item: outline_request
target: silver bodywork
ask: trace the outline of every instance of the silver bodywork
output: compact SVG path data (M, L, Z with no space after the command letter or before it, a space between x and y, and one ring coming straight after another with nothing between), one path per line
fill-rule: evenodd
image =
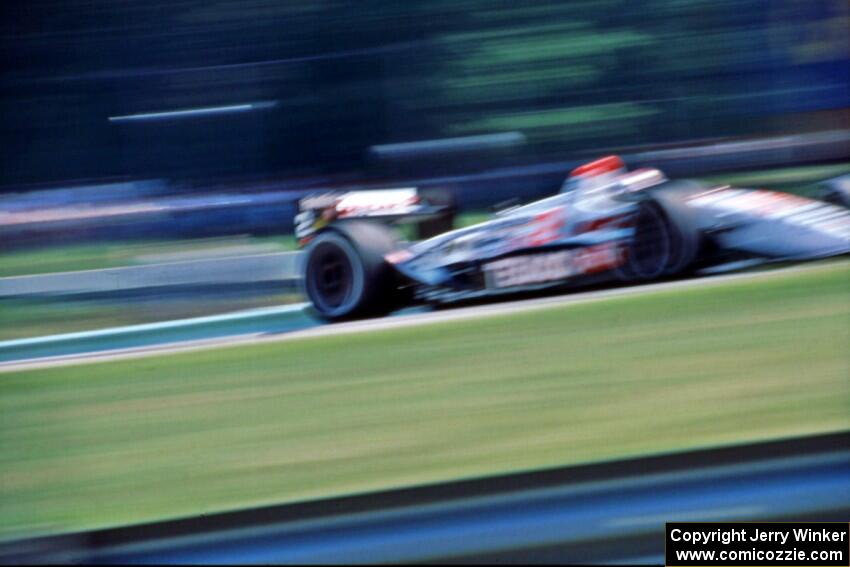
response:
M658 170L648 169L628 173L623 171L590 180L568 180L558 195L505 211L483 223L452 231L411 245L386 257L403 276L418 284L421 297L431 300L448 300L563 285L590 279L626 279L621 270L634 234L634 221L641 205L657 191L665 191L682 206L704 243L710 242L713 258L701 257L702 265L718 264L739 265L741 256L752 262L811 259L850 253L850 213L847 209L824 202L771 191L725 187L676 188Z

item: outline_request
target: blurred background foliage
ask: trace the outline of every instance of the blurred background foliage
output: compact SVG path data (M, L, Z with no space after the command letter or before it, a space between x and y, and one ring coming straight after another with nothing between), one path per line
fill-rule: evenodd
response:
M393 3L384 0L285 2L271 0L221 1L37 0L3 4L1 23L3 69L0 93L3 186L119 176L185 179L233 175L271 176L356 170L368 167L367 149L373 145L502 132L521 132L528 143L510 156L513 162L534 162L600 149L684 142L717 137L759 135L848 126L850 94L850 4L844 0L594 0L522 3L485 0L440 0ZM260 110L204 118L124 123L110 122L108 117L255 102L274 103ZM482 166L470 160L459 167Z

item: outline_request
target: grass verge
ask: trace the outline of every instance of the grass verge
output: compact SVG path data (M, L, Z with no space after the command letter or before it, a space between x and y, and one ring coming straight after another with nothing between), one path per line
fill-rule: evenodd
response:
M206 254L220 251L222 257L231 249L233 256L255 253L281 252L295 249L295 238L290 235L268 237L234 236L185 240L96 242L92 243L78 243L31 249L14 250L0 254L0 277L6 277L121 267L146 263L174 261L169 256L186 255L188 259L201 259Z
M821 269L677 291L658 292L518 314L392 330L4 374L0 380L0 537L129 523L256 505L511 471L848 428L850 424L850 263L827 264Z

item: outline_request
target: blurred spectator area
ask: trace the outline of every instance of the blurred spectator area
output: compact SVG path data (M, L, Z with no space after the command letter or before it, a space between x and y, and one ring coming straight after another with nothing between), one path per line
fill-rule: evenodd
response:
M373 165L367 148L410 148L392 145L508 134L523 137L507 151L483 152L479 159L431 160L435 174L498 164L534 163L603 148L676 143L699 139L784 134L850 126L850 4L845 0L590 0L507 3L478 0L281 2L276 0L246 0L241 2L88 0L33 0L3 3L0 23L3 64L0 100L2 139L0 190L93 179L185 179L222 176L334 173Z

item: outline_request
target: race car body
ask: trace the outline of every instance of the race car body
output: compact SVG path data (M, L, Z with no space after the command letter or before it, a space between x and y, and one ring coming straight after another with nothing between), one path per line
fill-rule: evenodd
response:
M410 243L400 242L388 226L375 220L375 211L348 211L342 219L338 195L333 214L321 213L333 219L309 234L304 271L305 292L319 315L332 320L383 313L412 301L445 302L554 287L569 287L609 280L628 282L643 281L679 275L690 271L731 269L756 262L811 259L850 253L850 213L845 207L772 191L706 186L694 181L669 181L657 168L628 171L617 157L610 156L573 170L557 195L495 214L491 220ZM390 222L442 214L446 208L419 200L412 194L385 194L383 216Z

